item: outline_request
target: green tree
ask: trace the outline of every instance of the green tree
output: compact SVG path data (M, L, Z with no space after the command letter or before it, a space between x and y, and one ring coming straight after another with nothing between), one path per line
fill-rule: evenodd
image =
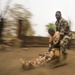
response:
M33 36L34 32L35 33L31 25L31 22L30 21L26 19L26 21L25 19L22 23L22 35L29 36Z
M7 14L6 13L5 25L4 32L3 32L5 36L8 35L12 34L10 35L15 36L17 36L19 23L18 22L19 19L22 20L22 32L21 30L22 35L26 35L29 36L34 35L34 30L33 29L30 21L29 18L31 18L32 15L33 14L21 5L19 4L15 4L14 6L9 8Z
M50 23L46 25L47 31L50 27L51 28L55 30L56 30L56 27L54 23Z

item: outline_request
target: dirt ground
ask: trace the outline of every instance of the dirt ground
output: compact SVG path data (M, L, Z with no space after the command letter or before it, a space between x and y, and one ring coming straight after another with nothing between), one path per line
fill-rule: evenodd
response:
M75 50L74 49L68 50L68 53L67 64L53 69L52 67L51 69L51 65L54 65L51 63L46 64L43 66L35 69L29 70L24 70L21 68L21 64L19 60L19 58L22 58L26 60L38 57L39 52L40 53L44 53L48 48L36 47L38 48L31 48L25 49L15 48L17 49L12 48L11 50L3 51L1 49L0 54L0 75L75 75Z

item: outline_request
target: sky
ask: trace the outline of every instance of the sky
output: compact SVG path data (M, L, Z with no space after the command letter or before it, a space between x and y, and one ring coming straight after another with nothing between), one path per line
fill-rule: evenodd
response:
M12 0L10 4L11 7L12 5L18 3L16 4L20 4L24 5L24 7L28 9L32 14L32 16L31 20L33 28L36 33L34 34L37 36L47 36L48 34L46 28L45 24L46 26L47 24L53 22L53 24L56 20L55 16L55 12L59 10L60 12L61 10L62 16L62 17L66 19L67 20L71 20L72 24L71 29L73 31L75 31L75 0ZM3 10L5 6L4 6L7 1L8 0L0 0L2 5L3 6L1 6Z

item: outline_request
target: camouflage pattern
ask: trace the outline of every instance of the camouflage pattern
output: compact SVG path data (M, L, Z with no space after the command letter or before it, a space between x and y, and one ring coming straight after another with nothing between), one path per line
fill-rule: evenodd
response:
M60 40L60 33L58 31L55 32L54 36L52 36L50 35L50 37L49 37L49 45L51 44L51 42L53 42L53 45L56 45L59 41ZM49 46L49 47L51 47Z
M67 21L62 18L58 21L60 22L56 21L55 23L56 27L56 31L58 31L62 33L63 34L68 34L69 30L70 29L67 29L69 26Z
M70 29L70 27L68 23L65 19L61 18L59 21L59 24L57 20L55 24L56 26L56 31L59 31L61 36L62 33L63 37L63 38L60 42L60 46L64 48L65 48L69 41L72 37L72 33Z
M66 35L65 35L63 39L60 41L60 45L64 47L66 47L70 39L70 37Z
M45 52L44 54L38 55L40 56L34 59L28 60L30 61L24 61L21 57L20 60L21 64L22 62L22 68L26 70L29 69L36 68L43 65L44 64L49 62L53 60L51 59L55 59L59 57L60 55L59 51L57 49L53 48L50 52Z
M60 43L60 32L56 31L54 35L52 37L50 34L49 39L49 51L48 49L49 53L52 49L53 48L59 48L58 44Z

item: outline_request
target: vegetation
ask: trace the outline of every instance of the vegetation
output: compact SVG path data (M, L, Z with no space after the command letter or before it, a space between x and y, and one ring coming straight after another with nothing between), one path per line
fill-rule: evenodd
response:
M56 30L56 27L54 23L50 23L46 25L47 31L50 27L51 28L55 30Z
M30 36L34 34L34 30L33 29L30 21L29 18L31 18L32 15L31 12L30 12L25 8L21 5L19 4L15 4L13 7L9 8L7 13L5 17L6 17L4 21L5 27L4 28L4 32L3 33L4 37L11 37L18 36L17 32L18 33L19 20L22 20L21 26L22 30L21 31L21 35L23 35Z

